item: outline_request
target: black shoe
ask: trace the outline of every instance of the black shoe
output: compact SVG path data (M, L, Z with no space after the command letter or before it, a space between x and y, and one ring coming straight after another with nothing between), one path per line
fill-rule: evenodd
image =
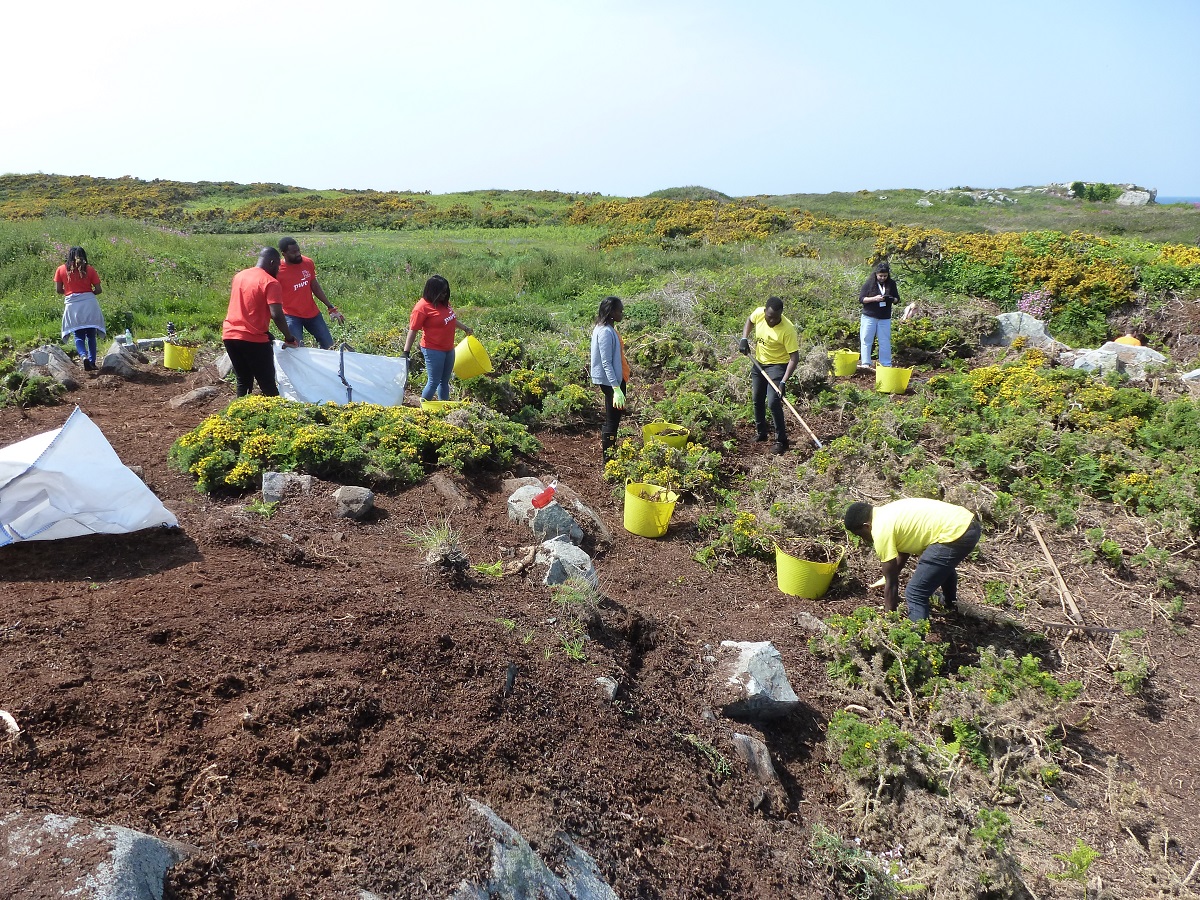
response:
M777 443L772 447L772 454L777 455L781 455L786 453L789 448L787 444Z
M83 363L83 367L86 372L95 371L97 367L90 359L84 358Z
M758 433L755 438L755 443L762 443L768 441L769 435L765 433Z

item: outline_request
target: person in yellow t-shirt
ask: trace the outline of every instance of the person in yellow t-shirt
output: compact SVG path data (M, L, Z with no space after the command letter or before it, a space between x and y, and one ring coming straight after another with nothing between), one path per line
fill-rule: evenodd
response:
M781 391L797 366L799 360L797 332L792 322L783 316L783 300L772 295L763 306L754 310L746 320L740 345L740 352L750 354L750 336L753 329L754 345L752 376L752 396L757 434L756 443L768 440L766 406L770 407L776 438L773 452L780 455L788 450L788 441L781 394L770 388L763 372L771 378Z
M956 567L978 545L982 527L972 512L964 507L924 498L899 499L878 507L861 502L851 504L845 513L844 524L847 531L871 542L882 564L884 579L884 602L887 610L894 611L898 608L898 578L910 556L919 555L919 560L905 591L908 618L913 621L928 619L931 597L941 587L946 608L956 610L958 578Z

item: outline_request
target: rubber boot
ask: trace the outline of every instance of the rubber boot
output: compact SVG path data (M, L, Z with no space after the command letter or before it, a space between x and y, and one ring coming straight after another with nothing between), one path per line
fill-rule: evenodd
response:
M602 441L602 458L606 461L614 456L615 451L616 437L617 436L603 432L601 433Z

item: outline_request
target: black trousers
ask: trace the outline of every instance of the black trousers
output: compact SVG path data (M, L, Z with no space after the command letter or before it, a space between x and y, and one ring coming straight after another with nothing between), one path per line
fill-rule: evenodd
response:
M770 409L778 445L788 447L788 442L782 396L771 387L756 366L752 371L752 396L755 421L758 435L765 438L767 434L766 408ZM765 365L759 364L776 384L780 384L787 367L786 364L771 364Z
M613 403L614 397L613 387L606 385L599 385L604 396L605 414L605 421L602 427L602 436L608 436L615 440L624 411L615 407ZM623 392L627 388L624 379L619 386Z
M252 342L226 338L223 343L228 354L237 381L237 397L243 397L251 392L254 382L258 382L262 396L279 396L279 391L276 383L272 342Z

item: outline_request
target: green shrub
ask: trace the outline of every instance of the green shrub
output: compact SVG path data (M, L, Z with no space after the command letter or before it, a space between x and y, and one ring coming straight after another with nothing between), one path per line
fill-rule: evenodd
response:
M944 664L946 644L925 641L929 628L928 620L913 622L899 612L883 612L864 605L848 615L835 615L828 619L829 630L809 642L813 652L828 659L827 671L834 680L853 686L864 686L891 698L910 698L926 693L933 688Z
M265 470L300 470L325 478L386 483L411 483L421 479L427 470L441 466L458 470L505 466L512 462L515 453L534 453L539 446L523 427L485 407L473 405L446 414L430 413L407 407L386 407L367 404L305 404L273 397L253 395L233 401L223 414L209 417L195 429L181 436L170 449L170 460L176 468L196 478L198 491L243 490L258 482Z
M614 455L605 465L604 478L621 486L629 482L649 483L669 488L679 493L690 493L696 496L711 496L716 487L721 455L698 444L690 442L685 449L674 448L660 441L649 441L640 447L626 439L617 447Z

